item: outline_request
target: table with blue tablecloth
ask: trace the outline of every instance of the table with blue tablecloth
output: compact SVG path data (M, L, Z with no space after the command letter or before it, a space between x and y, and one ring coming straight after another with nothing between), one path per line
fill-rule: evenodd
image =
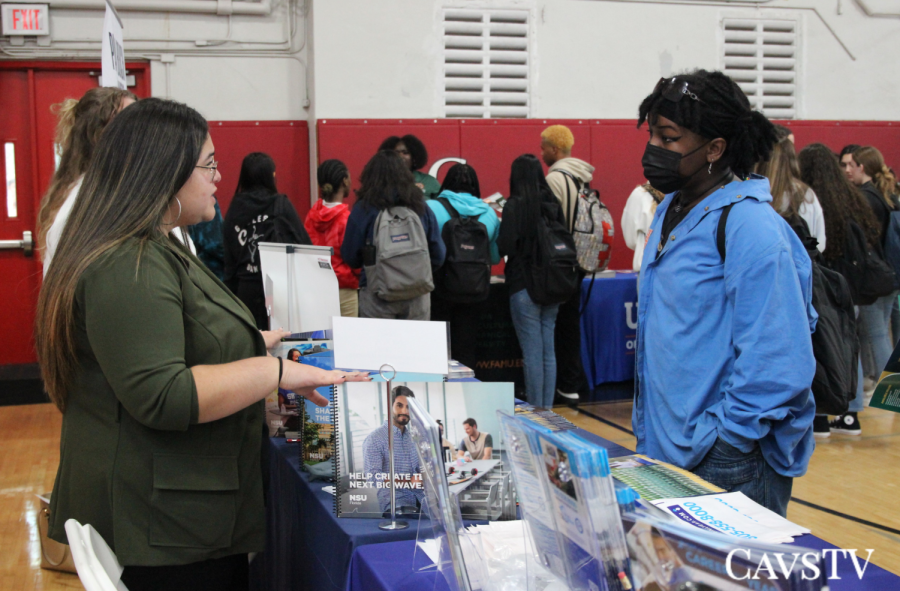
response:
M423 589L434 591L451 591L442 576L434 568L421 570L433 564L423 551L417 552L415 539L363 546L354 553L351 561L345 591L417 591ZM831 591L879 591L887 589L900 589L900 577L873 564L866 566L864 576L860 580L851 558L838 556L836 562L838 579L832 577L830 584ZM791 547L806 548L814 550L837 550L836 546L810 534L797 537L793 544L784 544L785 552L792 552ZM579 435L607 449L610 457L618 457L633 453L628 449L578 428ZM828 575L832 575L832 560L829 556L826 561ZM866 552L862 551L860 567L865 560Z
M618 271L614 277L595 278L591 287L591 277L584 278L582 285L583 310L581 320L582 361L591 390L603 383L628 381L634 379L634 358L637 333L637 273Z
M322 489L330 484L325 482L310 482L308 474L300 471L299 451L297 445L278 438L269 439L269 490L267 500L267 530L266 551L255 558L251 568L252 588L256 590L287 591L311 589L320 591L344 589L353 552L364 545L416 539L418 517L408 519L410 527L404 530L384 531L378 529L379 519L337 518L334 513L334 497ZM625 448L606 441L578 428L577 433L591 441L610 446L611 457L633 453Z
M425 589L432 591L451 591L443 576L434 568L420 570L433 564L423 552L416 552L415 540L365 546L358 549L351 562L346 591L419 591ZM837 572L840 580L835 579L830 585L831 591L881 591L889 589L900 589L900 577L873 564L867 565L863 578L859 579L852 562L845 558L839 558ZM794 545L815 550L837 549L834 545L808 534L798 538ZM831 573L831 558L827 562L829 576ZM790 545L785 545L785 551L790 553ZM864 551L860 561L866 560Z

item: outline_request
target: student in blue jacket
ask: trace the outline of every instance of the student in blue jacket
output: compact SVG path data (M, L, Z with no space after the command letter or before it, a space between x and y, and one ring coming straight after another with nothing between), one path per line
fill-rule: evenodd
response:
M642 161L645 175L653 187L666 194L650 227L640 277L636 389L632 423L638 442L637 451L684 468L729 491L739 491L780 515L785 515L794 477L804 475L814 447L812 424L816 407L810 389L815 367L811 338L817 316L811 305L811 261L795 234L772 207L768 180L749 173L755 162L765 160L775 140L774 126L760 113L752 110L742 90L723 73L700 70L661 81L640 106L638 126L648 121L650 136ZM724 236L724 260L716 243L720 217L730 205Z
M370 318L421 320L430 320L430 292L407 300L386 301L367 288L368 283L364 264L374 264L374 260L367 263L364 259L364 247L373 241L374 227L380 212L390 207L403 206L418 214L427 240L433 274L443 263L446 251L434 214L426 205L421 190L416 186L414 177L399 155L389 150L380 150L366 165L360 177L361 186L357 193L358 200L354 205L348 218L340 253L343 260L353 269L362 268L359 283L359 316Z
M443 236L444 225L451 219L451 214L440 200L445 198L461 217L474 217L485 227L489 241L490 265L499 264L500 256L497 244L500 222L494 210L481 199L480 186L476 172L470 165L458 163L451 167L447 172L439 194L435 198L425 202L433 212L437 221L438 233ZM431 295L431 319L450 323L451 353L454 359L472 369L477 358L475 350L478 342L480 319L478 313L480 309L478 302L467 303L453 302L445 298L438 283Z

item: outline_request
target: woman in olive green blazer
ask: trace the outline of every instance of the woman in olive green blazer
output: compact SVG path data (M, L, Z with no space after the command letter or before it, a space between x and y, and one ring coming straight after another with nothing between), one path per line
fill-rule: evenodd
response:
M323 405L328 402L314 391L319 386L369 378L363 374L325 371L267 356L265 338L256 328L252 315L202 263L168 235L172 228L211 219L219 174L205 120L194 110L174 102L149 98L123 110L103 134L41 291L35 339L48 392L64 414L60 464L51 500L50 537L65 543L64 522L70 518L93 525L113 549L124 568L123 580L130 589L246 589L247 553L263 550L265 525L260 457L264 415L263 398L280 385Z

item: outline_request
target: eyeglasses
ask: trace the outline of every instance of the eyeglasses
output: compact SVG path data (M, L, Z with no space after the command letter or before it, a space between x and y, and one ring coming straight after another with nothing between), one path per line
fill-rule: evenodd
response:
M210 180L214 179L215 177L218 165L219 162L213 161L211 165L205 166L200 166L198 165L194 168L200 168L208 170L211 172Z
M698 102L705 103L697 95L689 90L689 85L688 81L680 80L676 77L670 78L661 78L654 89L654 93L661 90L662 96L668 100L676 103L680 101L685 95Z

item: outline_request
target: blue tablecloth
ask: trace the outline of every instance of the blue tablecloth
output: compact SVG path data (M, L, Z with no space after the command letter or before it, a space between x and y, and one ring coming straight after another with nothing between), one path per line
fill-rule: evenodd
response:
M319 591L344 589L351 560L355 550L362 546L402 540L416 540L418 519L414 517L409 519L410 528L397 531L382 531L377 528L380 519L336 518L333 509L334 496L322 490L328 483L310 482L308 474L300 471L297 444L287 444L284 439L269 439L270 486L267 505L267 536L266 551L258 556L251 567L252 588L256 590L287 591L309 589ZM611 457L632 454L627 449L602 439L579 428L576 432L591 441L607 447Z
M346 591L418 591L424 589L431 591L451 591L445 580L434 568L424 571L417 570L433 564L422 552L415 553L415 540L404 541L366 546L358 549L351 562ZM900 588L900 577L872 564L866 568L864 577L860 580L850 560L839 556L837 573L841 580L834 579L830 583L830 591L880 591ZM833 549L837 547L809 534L797 539L795 546L818 550ZM831 573L831 558L827 562L829 576ZM792 545L785 545L785 551L790 553Z
M591 389L603 383L625 381L634 379L634 351L636 339L637 315L637 274L630 272L618 272L616 277L595 279L581 318L582 358L584 367ZM582 301L587 296L591 280L587 277L582 284Z
M417 519L409 520L410 527L404 530L384 531L378 529L379 519L336 518L333 510L334 496L322 490L329 483L309 481L308 474L300 471L298 445L286 443L284 439L274 438L270 440L270 487L267 505L267 530L266 551L254 560L251 578L255 589L275 591L310 590L322 591L343 589L353 552L361 545L402 540L415 540L417 535Z

